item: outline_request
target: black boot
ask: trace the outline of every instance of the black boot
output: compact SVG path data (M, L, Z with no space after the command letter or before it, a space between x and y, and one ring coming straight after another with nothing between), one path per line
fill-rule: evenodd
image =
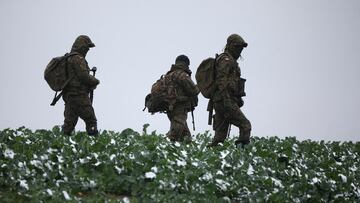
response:
M97 127L93 126L95 127L91 127L91 128L87 130L88 135L91 136L97 136L99 132L98 133Z

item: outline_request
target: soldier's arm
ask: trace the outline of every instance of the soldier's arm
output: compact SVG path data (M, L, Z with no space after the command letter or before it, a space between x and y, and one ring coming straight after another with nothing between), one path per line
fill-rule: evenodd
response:
M216 72L216 83L218 90L219 88L220 93L223 98L229 98L228 90L227 90L229 83L229 77L231 69L231 60L229 57L225 56L223 56L217 61Z
M95 86L99 84L99 80L94 77L91 75L89 73L85 59L82 57L77 55L75 56L70 58L70 62L72 67L73 67L75 73L78 77L80 81L81 82L86 85L91 87Z
M199 90L198 88L187 74L183 73L184 74L181 74L178 80L178 83L183 90L185 94L189 97L193 97L198 95L200 91Z

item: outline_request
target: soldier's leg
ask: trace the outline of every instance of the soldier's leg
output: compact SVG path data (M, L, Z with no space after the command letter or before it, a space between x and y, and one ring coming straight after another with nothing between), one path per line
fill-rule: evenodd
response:
M183 109L174 109L173 113L172 111L171 127L170 132L171 136L175 137L176 141L183 141L185 136L187 141L191 140L191 135L186 122L187 118L187 112Z
M240 134L238 140L235 141L235 144L244 144L242 145L248 144L250 143L250 139L251 125L250 121L248 120L244 114L237 105L233 110L233 113L230 118L230 122L239 128L239 132Z
M66 102L65 104L64 117L64 123L62 127L62 132L67 135L71 135L77 123L78 119L78 115L76 109L76 105L70 102Z
M214 118L213 129L215 131L215 135L211 143L208 145L209 147L216 146L220 143L224 142L226 138L229 124L224 115L223 112L218 110L215 114Z
M86 125L86 130L89 136L90 135L96 135L98 134L97 125L97 121L94 110L91 104L90 98L86 96L82 96L84 97L81 97L79 103L80 101L79 110L78 108L80 118L83 119Z
M176 136L177 135L173 133L176 131L173 130L174 126L174 115L170 112L168 112L167 115L170 122L170 128L167 134L167 136L171 141L175 141L177 140Z
M185 119L185 126L182 134L183 136L183 141L187 143L190 143L192 140L191 134L188 126L186 121L186 117ZM187 118L187 115L186 116Z

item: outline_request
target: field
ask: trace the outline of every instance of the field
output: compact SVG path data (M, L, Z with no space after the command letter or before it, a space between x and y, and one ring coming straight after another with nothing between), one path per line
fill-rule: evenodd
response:
M360 143L344 142L329 142L299 141L292 137L281 139L277 137L253 137L250 144L243 148L235 148L233 140L227 140L224 145L213 149L206 148L206 144L210 141L211 135L207 133L195 135L192 144L172 143L163 135L147 131L147 125L144 125L143 132L136 132L128 128L121 132L103 131L98 137L90 137L81 131L70 137L62 135L58 127L48 130L40 130L32 131L23 127L18 129L5 129L0 132L0 198L2 202L62 202L67 201L106 202L360 202Z

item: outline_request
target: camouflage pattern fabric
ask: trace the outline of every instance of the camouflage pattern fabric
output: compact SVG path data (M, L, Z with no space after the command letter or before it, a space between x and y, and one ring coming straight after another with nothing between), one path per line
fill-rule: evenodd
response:
M86 125L86 129L89 135L94 135L98 133L97 126L97 120L89 96L90 91L96 88L100 81L94 77L90 75L90 69L86 60L85 61L85 57L90 47L94 47L95 46L87 36L81 35L75 41L72 48L71 53L77 53L77 54L68 58L68 76L70 77L74 75L74 77L69 83L63 91L63 99L65 103L64 119L63 132L69 136L75 127L79 117L85 121Z
M167 112L167 115L170 121L170 129L167 135L171 141L182 141L191 142L191 135L186 121L187 119L187 113L193 109L197 106L199 90L192 80L190 76L191 72L187 64L180 61L173 65L172 64L171 70L166 74L171 77L173 82L174 82L177 94L177 98L176 102L172 111Z
M63 132L68 135L73 131L77 123L79 117L83 120L85 121L86 127L86 131L91 135L97 134L97 120L95 115L94 110L91 104L90 98L86 94L84 95L71 95L67 94L62 96L65 102L64 118Z
M212 99L214 106L215 112L213 128L215 131L215 135L212 142L209 146L216 146L219 142L223 142L226 138L229 125L232 124L238 127L240 133L239 138L236 142L236 144L248 144L250 140L251 123L244 115L240 108L243 104L242 95L243 97L245 93L240 90L239 87L241 73L240 68L233 55L226 51L222 54L221 54L217 62L216 69L216 84L217 88ZM240 56L241 51L236 54L237 57Z
M167 135L171 141L180 141L191 142L191 134L186 121L187 119L187 115L188 111L182 106L175 106L175 107L172 111L167 113L168 118L170 121L170 129Z

